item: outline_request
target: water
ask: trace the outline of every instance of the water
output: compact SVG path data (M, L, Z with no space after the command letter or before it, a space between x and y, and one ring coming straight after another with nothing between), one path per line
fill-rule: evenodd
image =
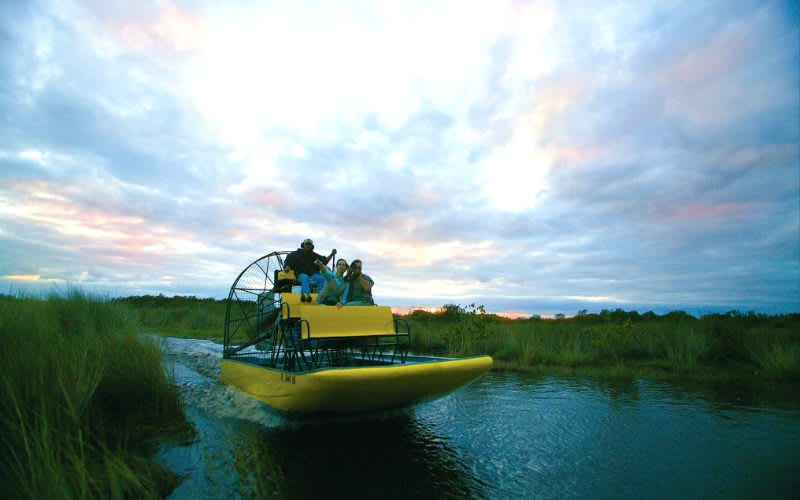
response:
M234 388L218 383L220 346L211 342L170 339L168 345L189 416L198 428L198 438L190 446L164 447L158 458L185 478L171 498L269 497L298 498L452 497L501 498L625 497L644 498L795 498L800 488L800 397L797 392L772 392L734 385L673 383L644 380L546 377L494 371L446 398L405 410L358 417L286 419Z

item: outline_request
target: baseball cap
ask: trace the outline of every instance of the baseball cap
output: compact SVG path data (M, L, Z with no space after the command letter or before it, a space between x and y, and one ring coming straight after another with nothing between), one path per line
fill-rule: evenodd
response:
M307 243L312 245L313 247L314 243L313 242L309 237L302 242L301 246L307 244Z

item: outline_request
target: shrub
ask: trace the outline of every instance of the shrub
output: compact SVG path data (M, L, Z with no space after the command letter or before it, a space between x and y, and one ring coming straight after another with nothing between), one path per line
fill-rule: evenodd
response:
M448 355L457 356L475 354L485 347L485 341L487 337L487 323L485 315L485 308L481 305L476 307L474 303L464 308L447 310L445 317L451 320L442 335L447 347Z

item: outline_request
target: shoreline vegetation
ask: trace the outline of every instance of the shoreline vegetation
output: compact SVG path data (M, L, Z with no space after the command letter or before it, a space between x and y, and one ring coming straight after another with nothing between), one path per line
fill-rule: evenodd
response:
M165 442L184 442L193 436L193 428L184 415L176 385L165 369L160 341L141 335L138 311L126 304L71 291L64 296L34 297L0 295L0 490L9 498L161 498L169 494L181 480L173 472L152 460L158 445Z
M631 376L678 379L685 378L712 379L758 383L797 383L800 376L800 314L772 316L734 311L722 314L710 314L697 318L682 311L674 311L661 315L619 309L592 314L582 311L570 318L542 319L538 317L511 320L485 313L482 306L462 306L449 304L438 314L416 311L406 317L413 325L415 348L457 357L485 353L494 356L496 368L555 375Z
M175 382L164 363L163 343L145 333L222 341L226 301L188 297L143 296L109 299L72 290L63 296L36 297L0 295L0 480L0 488L9 498L150 498L167 496L181 479L153 459L160 443L191 441L195 432L186 418ZM437 313L416 310L403 317L412 325L411 348L414 352L456 357L490 353L495 360L495 368L554 375L575 375L720 380L741 383L796 387L800 379L800 314L772 316L734 311L697 318L677 310L663 315L616 310L590 314L584 311L573 317L509 319L486 313L483 306L447 304Z
M403 316L411 326L411 348L415 353L457 357L489 353L495 360L495 368L544 374L565 375L640 376L671 378L721 379L754 383L798 383L800 377L800 314L770 315L732 311L721 314L710 314L697 318L682 311L673 311L662 315L617 309L591 313L580 311L572 317L509 319L485 312L483 306L447 304L437 313L415 310ZM140 322L145 331L187 338L200 338L222 341L226 301L208 298L151 296L145 295L114 300L132 306L139 314Z

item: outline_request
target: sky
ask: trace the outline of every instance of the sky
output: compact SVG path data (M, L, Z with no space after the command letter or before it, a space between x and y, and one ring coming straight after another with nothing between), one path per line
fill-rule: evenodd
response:
M224 298L242 269L268 252L295 249L309 236L319 253L363 260L363 272L373 278L376 303L401 307L483 304L489 312L547 315L606 309L705 312L736 310L769 313L800 312L800 15L797 2L705 1L422 1L306 2L197 0L73 1L0 1L0 293L48 293L76 288L110 296L157 294Z

